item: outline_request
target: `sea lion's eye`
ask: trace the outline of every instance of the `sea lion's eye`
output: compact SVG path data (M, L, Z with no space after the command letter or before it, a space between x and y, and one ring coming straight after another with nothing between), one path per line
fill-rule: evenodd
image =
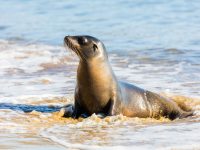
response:
M78 43L81 45L83 45L87 43L88 41L88 39L84 37L79 37L78 39Z
M93 44L93 47L94 53L98 48L96 44Z

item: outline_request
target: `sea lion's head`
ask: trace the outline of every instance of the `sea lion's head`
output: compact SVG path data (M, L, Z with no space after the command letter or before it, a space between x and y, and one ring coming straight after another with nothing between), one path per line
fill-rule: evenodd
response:
M65 47L70 49L76 53L82 61L83 60L100 59L107 59L107 56L104 44L101 41L94 37L90 36L83 35L85 36L66 36L64 39L64 43Z

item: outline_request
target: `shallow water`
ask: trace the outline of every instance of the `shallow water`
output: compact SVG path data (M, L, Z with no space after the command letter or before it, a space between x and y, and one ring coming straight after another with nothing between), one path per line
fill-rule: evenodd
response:
M200 59L200 30L199 26L200 2L196 1L184 1L176 0L171 2L154 0L134 2L128 0L124 1L117 1L111 0L107 2L95 1L62 1L56 2L42 1L38 2L17 0L18 1L0 1L0 77L0 83L2 87L0 91L0 149L64 149L68 148L73 149L152 149L200 149ZM193 109L196 115L186 119L171 121L165 118L151 119L128 118L120 115L101 119L94 115L86 119L77 120L62 118L62 112L60 108L69 103L73 103L73 93L75 84L78 59L63 48L63 37L68 34L72 35L81 34L88 34L100 38L105 44L109 53L109 60L118 79L127 81L149 90L159 93L174 100L185 109Z

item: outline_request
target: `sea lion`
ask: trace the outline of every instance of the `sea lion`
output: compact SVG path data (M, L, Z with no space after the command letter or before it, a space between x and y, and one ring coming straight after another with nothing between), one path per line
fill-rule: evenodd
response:
M121 114L128 117L139 117L143 118L150 117L154 118L165 117L172 119L186 117L192 115L192 112L187 112L181 109L176 103L157 94L143 89L131 84L124 82L118 81L115 75L109 62L108 57L105 46L101 41L94 37L90 36L65 36L64 41L65 47L75 52L79 58L79 63L77 71L77 82L75 90L75 99L74 106L70 106L70 111L67 116L71 115L72 117L77 118L83 115L89 116L94 113L98 114L102 114L105 116L109 116Z

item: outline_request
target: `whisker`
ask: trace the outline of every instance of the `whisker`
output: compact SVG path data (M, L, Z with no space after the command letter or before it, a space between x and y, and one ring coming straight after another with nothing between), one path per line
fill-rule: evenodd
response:
M76 49L74 48L74 46L72 45L71 41L70 41L67 39L66 43L68 48L70 49L71 53L75 52L80 59L80 56ZM73 50L71 51L71 50ZM74 51L72 52L72 51Z

